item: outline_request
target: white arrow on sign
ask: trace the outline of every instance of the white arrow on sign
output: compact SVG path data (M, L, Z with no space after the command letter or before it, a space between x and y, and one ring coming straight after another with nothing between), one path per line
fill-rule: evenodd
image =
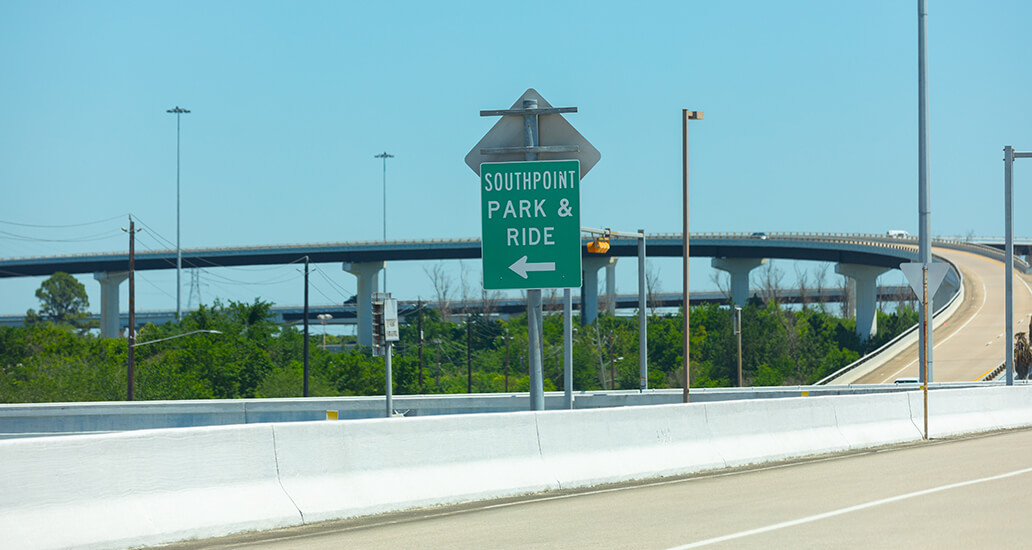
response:
M531 271L555 271L555 262L527 262L528 257L525 255L512 264L509 268L524 279L528 278L527 273Z

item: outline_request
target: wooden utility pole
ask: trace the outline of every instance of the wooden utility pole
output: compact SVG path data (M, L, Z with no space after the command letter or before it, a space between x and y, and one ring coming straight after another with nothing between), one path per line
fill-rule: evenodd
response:
M609 352L610 358L611 390L615 390L615 383L616 379L615 374L614 347L614 343L615 337L611 332L610 337L610 348Z
M134 241L135 231L134 222L130 216L129 231L129 315L128 338L128 357L127 380L127 401L134 401L134 375L135 321L135 295L134 272Z
M303 340L303 397L309 397L309 257L305 255L304 288L303 329L304 333Z
M435 340L437 344L436 361L436 366L435 383L437 388L440 389L440 369L441 365L440 360L441 346L441 342L439 338Z
M505 382L505 391L508 392L509 390L509 377L510 355L510 339L508 328L507 326L505 335L506 347L506 355L504 376Z
M471 357L471 329L470 316L468 313L466 318L467 332L467 393L472 393L472 380Z
M418 339L418 361L419 363L418 378L420 393L424 393L424 376L423 371L424 367L423 356L423 329L422 325L423 317L422 304L420 299L417 302L418 315L417 319Z

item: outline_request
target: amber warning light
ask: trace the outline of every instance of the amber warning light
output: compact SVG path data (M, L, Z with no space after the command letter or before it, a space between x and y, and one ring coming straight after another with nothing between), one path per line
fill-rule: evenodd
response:
M610 248L609 239L604 237L599 237L587 243L587 251L591 253L604 254L608 252Z

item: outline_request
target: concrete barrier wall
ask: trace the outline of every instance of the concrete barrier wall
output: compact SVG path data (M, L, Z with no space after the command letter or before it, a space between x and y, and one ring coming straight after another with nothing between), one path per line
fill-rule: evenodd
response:
M1020 427L1032 425L1032 392L1028 388L1008 387L995 387L976 390L930 392L928 400L929 418L928 427L930 437L944 437L975 432ZM923 401L921 392L913 392L909 394L916 424L923 430Z
M338 419L357 419L380 418L384 416L384 397L380 396L350 397L128 402L17 404L0 404L0 438L110 432L127 430L323 420L327 410L338 411ZM411 417L457 414L525 411L529 409L529 396L525 393L504 394L394 396L395 409ZM776 399L788 397L898 392L915 389L916 385L881 385L756 387L750 388L708 388L691 390L692 403L739 400ZM682 389L664 389L641 392L634 390L575 392L575 409L585 409L682 403ZM547 392L545 409L556 410L566 407L563 392ZM932 388L967 387L980 384L932 384Z
M706 422L707 405L671 405L557 412L539 415L536 420L541 457L561 488L567 488L721 468L726 463L713 447L713 437Z
M276 424L277 450L282 485L303 514L306 522L387 512L408 508L453 503L535 492L558 488L556 481L541 464L534 413L514 413L502 415L464 415L444 418L382 419L351 422L327 422L296 425Z
M540 412L289 423L137 431L121 433L0 441L0 526L5 548L120 548L453 503L621 481L674 475L921 439L923 416L922 392L892 394L815 397ZM1032 425L1032 386L933 391L929 396L933 437Z
M4 471L0 479L0 546L7 548L67 548L82 547L119 548L191 538L206 538L230 532L301 524L301 515L279 486L272 425L144 431L119 434L0 441L0 461Z
M838 428L849 449L858 449L916 440L923 437L923 431L914 420L915 412L921 418L923 408L919 405L915 410L911 396L921 394L921 392L911 391L906 393L884 394L857 396L843 396L836 399L835 412ZM940 393L931 391L930 395Z

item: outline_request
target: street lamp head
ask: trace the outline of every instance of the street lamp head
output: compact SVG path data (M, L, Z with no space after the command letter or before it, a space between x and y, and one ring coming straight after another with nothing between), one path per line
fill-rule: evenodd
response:
M374 158L384 158L382 159L390 158L394 158L394 155L390 154L386 152L383 152L383 153L375 155Z
M173 109L169 109L165 112L169 113L180 114L185 113L189 113L192 111L185 109L183 109L177 106Z

